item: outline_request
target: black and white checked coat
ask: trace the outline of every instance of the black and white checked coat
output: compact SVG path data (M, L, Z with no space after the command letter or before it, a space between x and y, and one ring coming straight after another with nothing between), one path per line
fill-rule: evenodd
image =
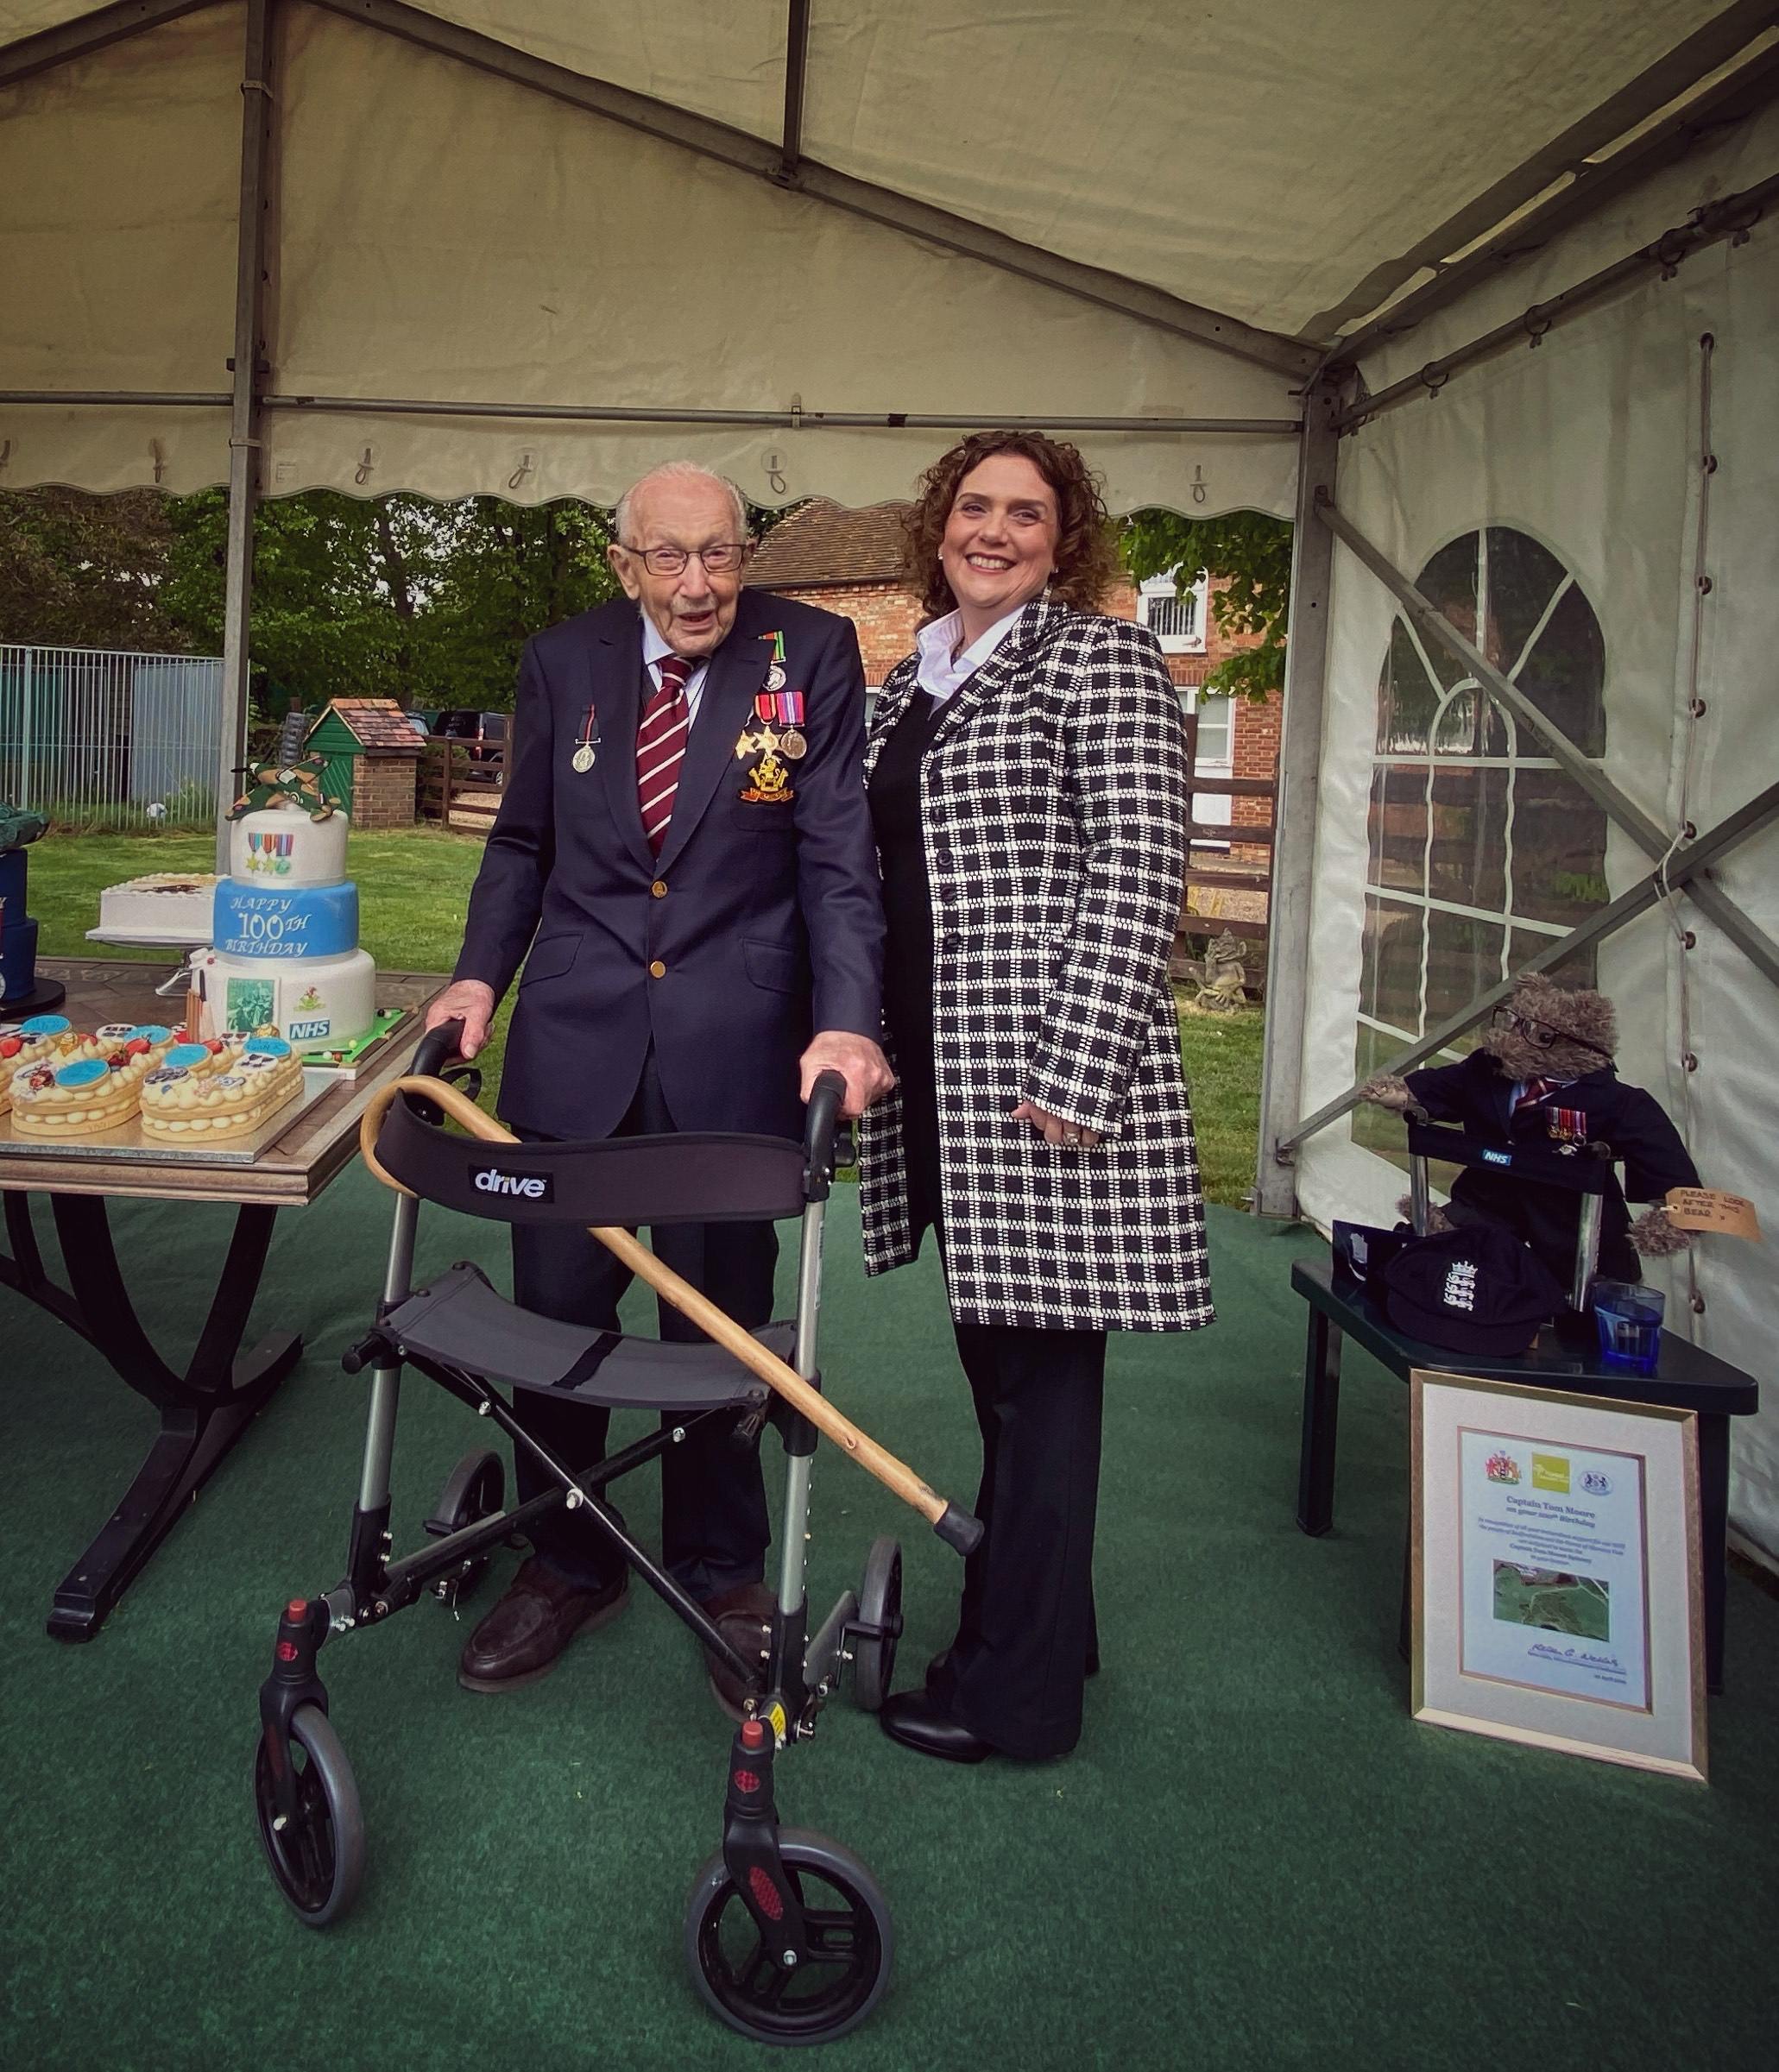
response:
M935 929L935 1061L948 1275L953 1313L962 1323L1182 1331L1212 1322L1198 1166L1166 963L1179 909L1185 856L1184 744L1179 703L1152 633L1126 621L1034 601L981 670L947 700L922 768L922 819ZM913 1257L899 1092L869 1110L861 1130L861 1199L867 1273L882 1273ZM869 732L866 773L919 688L912 656L886 679ZM1010 1112L1023 1098L1105 1137L1099 1147L1049 1146Z

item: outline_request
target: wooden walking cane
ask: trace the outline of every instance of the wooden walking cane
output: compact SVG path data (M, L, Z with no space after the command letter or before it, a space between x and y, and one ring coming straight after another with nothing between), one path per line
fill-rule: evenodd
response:
M938 1535L962 1553L972 1552L983 1536L981 1521L931 1489L911 1468L858 1428L823 1395L621 1226L588 1226L590 1232L641 1279L802 1414L866 1471L928 1520ZM378 1092L361 1121L360 1149L369 1168L382 1183L400 1193L413 1193L382 1166L375 1156L375 1141L384 1116L397 1096L412 1093L432 1103L476 1137L488 1143L511 1145L520 1142L457 1088L435 1078L410 1075Z

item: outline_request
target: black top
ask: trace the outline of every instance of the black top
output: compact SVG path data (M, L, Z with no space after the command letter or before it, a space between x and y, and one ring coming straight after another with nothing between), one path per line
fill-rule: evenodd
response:
M933 920L920 810L921 770L944 704L920 690L883 744L869 783L868 799L880 859L886 924L884 992L885 1015L901 1087L911 1215L917 1244L925 1228L939 1225L938 1130L933 1061Z

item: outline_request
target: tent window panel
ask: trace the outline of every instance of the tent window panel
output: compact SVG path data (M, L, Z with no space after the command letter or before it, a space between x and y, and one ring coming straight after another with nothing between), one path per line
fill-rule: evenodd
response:
M1473 532L1454 541L1434 555L1418 576L1416 587L1453 625L1475 646L1479 620L1479 537ZM1442 647L1430 647L1429 658L1443 687L1450 690L1467 677L1465 666Z
M1598 620L1582 593L1572 583L1555 602L1515 680L1530 700L1589 758L1603 755L1606 743L1604 639ZM1526 740L1527 752L1543 753L1542 746Z
M1463 1011L1605 902L1606 816L1532 736L1441 652L1429 660L1404 620L1396 620L1380 673L1375 758L1368 813L1369 858L1355 1071L1362 1078L1432 1026ZM1556 557L1536 541L1502 526L1454 540L1429 561L1418 585L1486 652L1589 753L1604 753L1604 641L1588 601ZM1363 1114L1353 1120L1353 1141L1391 1156L1399 1140L1393 1122ZM1558 974L1574 983L1593 982L1593 956L1570 958ZM1456 1038L1442 1055L1463 1055L1481 1039L1476 1028Z
M1438 694L1404 622L1397 620L1379 687L1379 706L1377 747L1379 753L1399 755L1426 750L1438 708Z
M1486 535L1488 609L1484 652L1496 668L1511 672L1536 633L1553 598L1570 578L1559 559L1539 542L1526 534L1506 527L1490 527Z
M1437 754L1505 759L1510 754L1511 739L1507 720L1495 702L1474 685L1467 685L1449 697L1434 728L1433 746Z
M1593 988L1598 983L1597 945L1590 944L1561 960L1549 974L1561 985ZM1510 973L1519 973L1536 957L1549 950L1552 937L1526 929L1514 929L1510 931Z
M1362 952L1361 1011L1412 1036L1421 1033L1421 979L1425 921L1424 910L1367 896Z
M1429 913L1426 993L1426 1009L1429 1023L1436 1023L1461 1008L1502 978L1507 931L1503 924L1435 910Z
M1420 892L1423 886L1428 827L1425 765L1382 765L1374 771L1369 820L1372 882L1382 886Z
M1490 766L1455 767L1441 765L1434 771L1428 845L1428 888L1431 897L1454 904L1498 911L1505 908L1508 803L1511 777L1507 769Z
M1353 1141L1406 1168L1407 1159L1403 1125L1400 1118L1372 1104L1363 1102L1353 1112ZM1385 1068L1406 1046L1401 1036L1375 1030L1361 1023L1358 1028L1354 1079L1362 1080Z
M1605 863L1607 827L1605 811L1585 797L1567 772L1524 768L1516 772L1512 866L1512 912L1525 918L1574 925L1608 902Z

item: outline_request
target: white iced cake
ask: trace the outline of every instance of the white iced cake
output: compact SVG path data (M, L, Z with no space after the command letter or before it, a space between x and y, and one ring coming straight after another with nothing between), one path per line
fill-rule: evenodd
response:
M210 941L215 894L219 880L215 873L167 872L143 876L104 890L100 896L99 933L110 937L141 936L198 944Z

